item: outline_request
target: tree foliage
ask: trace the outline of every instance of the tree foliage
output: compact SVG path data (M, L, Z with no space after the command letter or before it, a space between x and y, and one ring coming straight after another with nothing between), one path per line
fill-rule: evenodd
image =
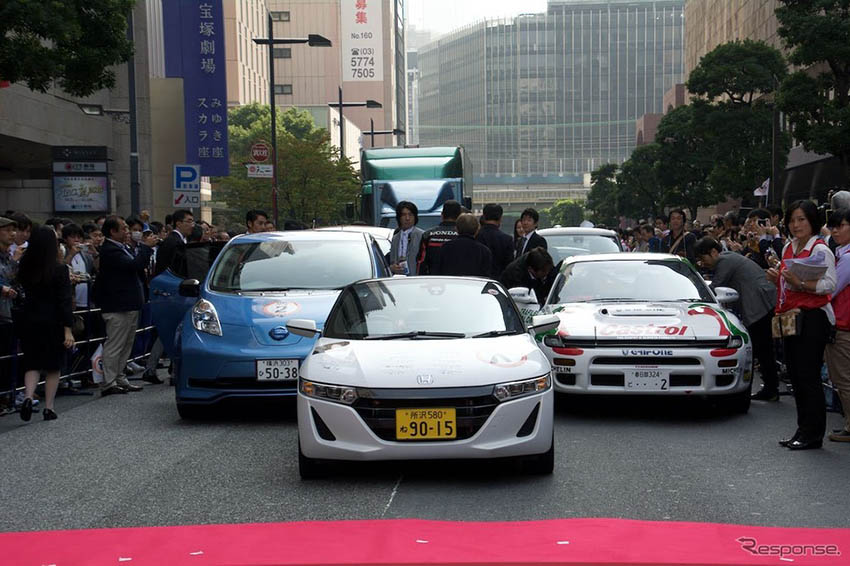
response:
M618 187L617 200L617 209L618 215L634 219L644 218L651 214L655 218L662 212L667 201L666 189L659 183L659 176L661 153L661 146L655 142L636 148L628 160L624 162L616 178Z
M779 51L763 42L746 39L722 44L704 56L690 74L687 81L687 87L690 93L706 97L709 101L725 96L734 104L752 104L757 94L773 92L786 74L787 65Z
M133 53L133 45L127 38L127 17L136 0L69 0L59 1L37 0L1 0L0 5L0 79L15 82L25 82L33 91L46 92L56 79L63 91L82 98L104 88L112 88L115 83L115 74L111 66L126 62Z
M289 107L285 112L278 112L277 136L278 142L278 205L281 219L288 218L310 224L314 221L327 224L344 222L345 203L353 203L360 187L358 177L347 158L339 159L338 148L330 145L328 131L315 127L310 113ZM229 143L231 163L231 176L216 179L218 188L214 196L215 200L238 206L224 211L217 211L216 221L226 225L241 224L247 211L253 208L260 208L272 215L272 189L270 180L248 178L245 163L250 162L250 147L259 140L270 142L271 113L268 106L253 104L229 110Z
M801 142L806 150L822 154L831 153L840 159L845 173L845 180L850 181L850 3L846 0L781 0L776 15L780 25L778 32L790 51L789 59L793 64L803 68L787 77L781 85L778 96L778 106L786 115L796 138Z
M583 203L575 200L568 199L556 201L551 208L543 210L548 215L550 222L554 225L558 224L562 226L578 226L584 219L585 212Z
M590 220L597 224L613 225L617 223L617 196L618 188L615 177L619 167L615 162L602 165L591 173L591 186L585 206L590 213Z

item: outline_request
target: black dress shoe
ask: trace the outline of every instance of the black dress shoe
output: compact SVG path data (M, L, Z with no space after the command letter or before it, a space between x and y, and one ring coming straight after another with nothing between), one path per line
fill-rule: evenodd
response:
M43 420L47 421L51 420L55 420L59 417L58 416L55 411L54 411L50 409L44 409L42 412L43 416Z
M817 449L822 448L822 439L806 440L801 439L797 439L789 443L786 447L790 450L800 450Z
M135 392L142 391L144 387L137 385L135 385L128 383L124 384L119 385L128 392Z
M142 377L143 381L153 384L160 384L165 383L157 375L156 370L152 371L145 371Z
M22 404L20 410L20 418L24 421L30 421L32 415L33 409L33 402L31 398L26 398Z
M779 401L779 395L777 390L763 388L751 396L751 400L762 401L768 401L772 402Z
M126 394L129 392L119 385L113 385L101 390L101 397L114 394Z
M793 442L794 442L798 441L801 435L799 431L797 431L793 436L789 438L783 439L778 442L780 446L787 447Z

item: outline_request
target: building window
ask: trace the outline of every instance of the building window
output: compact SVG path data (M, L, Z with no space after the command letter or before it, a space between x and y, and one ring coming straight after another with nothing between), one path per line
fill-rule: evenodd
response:
M273 48L273 57L276 58L288 59L291 58L291 48Z
M290 11L272 11L271 14L272 20L276 21L289 22L290 20Z
M292 84L275 84L274 87L274 93L277 95L291 95L293 91L292 90Z

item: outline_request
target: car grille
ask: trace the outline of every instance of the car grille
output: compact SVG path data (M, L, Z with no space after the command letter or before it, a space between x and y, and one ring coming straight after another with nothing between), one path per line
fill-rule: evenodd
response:
M218 378L214 380L190 378L188 381L190 387L205 389L240 390L267 390L290 391L295 392L297 388L297 380L279 382L271 381L261 381L250 378Z
M352 405L358 414L375 434L383 440L396 441L395 409L400 408L454 408L456 412L457 438L448 440L465 440L476 434L499 404L492 394L493 386L484 387L411 389L358 389L358 400Z
M595 358L592 363L595 365L609 365L626 366L647 365L670 366L700 366L701 362L698 358L682 357L649 357L603 357Z

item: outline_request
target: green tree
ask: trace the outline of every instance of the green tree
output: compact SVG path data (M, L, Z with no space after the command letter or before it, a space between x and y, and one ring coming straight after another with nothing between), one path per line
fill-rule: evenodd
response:
M618 188L617 209L619 215L634 219L645 218L650 215L656 217L662 213L668 199L667 191L659 181L659 174L661 154L661 146L656 143L639 146L634 150L629 159L624 162L616 178Z
M115 73L111 66L126 62L133 53L133 44L126 38L127 18L136 0L69 0L59 1L37 0L3 0L0 4L0 79L15 82L25 82L33 91L46 92L56 79L63 91L82 98L104 88L112 88L115 83Z
M846 180L850 180L850 3L846 0L780 0L781 5L775 11L779 24L778 32L790 51L789 58L791 63L805 69L793 73L782 82L778 96L778 106L787 116L795 138L801 142L806 150L822 154L830 153L839 159L844 170Z
M583 204L579 201L568 199L556 201L552 207L544 210L553 225L558 224L562 226L578 226L584 219L585 212Z
M359 179L348 159L339 159L338 149L330 145L328 131L315 127L309 112L291 108L278 114L278 204L281 218L289 218L309 224L315 220L326 224L344 222L345 204L354 200L359 191ZM253 208L261 208L271 214L272 190L270 180L248 178L245 163L250 162L250 145L260 140L270 141L270 107L253 104L229 110L229 145L231 164L231 176L216 179L217 188L214 199L240 206L216 213L216 222L227 225L242 224L245 212Z
M689 91L703 99L695 100L688 120L680 123L696 138L690 141L691 148L709 152L713 162L707 179L715 200L731 197L752 201L752 190L772 173L773 119L773 95L787 71L787 64L778 50L760 41L744 40L722 44L704 56L690 75L687 84ZM780 133L778 166L784 167L791 139L786 134ZM693 174L700 174L704 164L698 164Z
M618 170L618 165L614 163L608 163L602 165L591 173L591 186L585 206L590 213L590 218L594 223L612 225L617 224L617 191L616 174Z

